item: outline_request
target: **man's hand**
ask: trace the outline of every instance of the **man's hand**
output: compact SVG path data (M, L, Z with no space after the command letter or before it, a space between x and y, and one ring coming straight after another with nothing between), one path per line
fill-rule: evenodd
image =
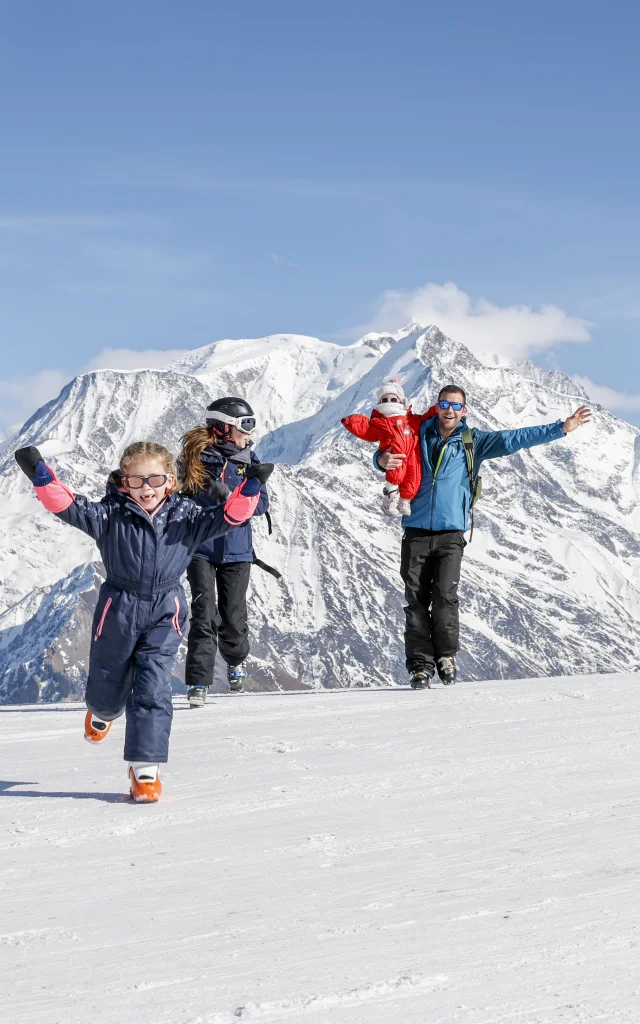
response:
M562 429L566 435L579 427L590 422L592 415L591 409L587 406L581 406L570 416L563 422Z
M396 469L401 466L403 461L407 457L403 454L399 453L392 453L391 448L389 448L382 453L378 458L378 464L381 469L385 471Z

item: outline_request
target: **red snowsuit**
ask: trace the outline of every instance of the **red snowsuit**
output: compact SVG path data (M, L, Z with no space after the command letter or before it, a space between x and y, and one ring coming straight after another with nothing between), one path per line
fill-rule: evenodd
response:
M413 414L410 408L392 416L385 416L374 409L370 418L357 414L346 417L341 421L348 431L363 440L377 442L381 449L386 450L390 448L392 453L407 456L397 469L387 471L385 475L388 483L398 486L400 497L409 500L415 497L420 487L422 475L421 455L418 436L420 425L423 421L436 415L438 410L433 406L427 413L420 415Z

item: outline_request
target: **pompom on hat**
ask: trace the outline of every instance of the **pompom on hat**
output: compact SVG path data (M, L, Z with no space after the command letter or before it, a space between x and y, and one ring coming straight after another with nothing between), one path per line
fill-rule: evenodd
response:
M391 394L395 395L398 399L399 403L406 407L407 404L404 390L400 381L399 378L391 378L377 391L377 403L380 404L381 400L384 395Z

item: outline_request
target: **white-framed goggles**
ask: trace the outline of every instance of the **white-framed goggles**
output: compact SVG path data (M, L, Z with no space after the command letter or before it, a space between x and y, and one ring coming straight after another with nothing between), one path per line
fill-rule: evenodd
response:
M222 412L215 410L207 413L206 421L207 425L211 425L217 421L221 421L229 425L234 426L239 430L244 433L250 434L256 429L256 416L242 417L233 417Z

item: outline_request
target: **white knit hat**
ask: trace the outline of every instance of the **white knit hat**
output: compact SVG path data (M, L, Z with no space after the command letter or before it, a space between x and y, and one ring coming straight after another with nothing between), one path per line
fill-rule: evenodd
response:
M394 394L402 405L406 408L406 400L403 388L399 378L391 378L377 391L377 401L380 405L381 398L387 394Z

